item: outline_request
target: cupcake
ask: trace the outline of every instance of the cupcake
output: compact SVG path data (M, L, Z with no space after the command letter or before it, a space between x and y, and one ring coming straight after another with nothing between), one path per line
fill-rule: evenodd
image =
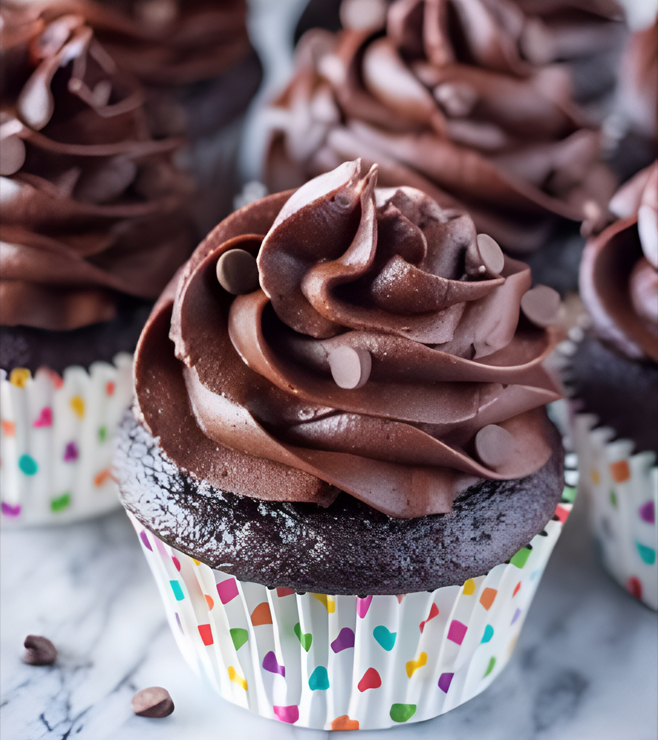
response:
M377 166L364 173L356 160L311 180L296 191L267 196L236 211L211 232L160 298L140 338L135 361L135 407L122 424L115 465L121 493L159 587L174 634L186 659L224 697L263 716L315 729L372 729L427 719L455 707L486 688L508 661L540 576L570 508L563 496L563 448L543 406L560 395L542 364L557 339L549 325L557 310L556 294L544 287L532 289L529 267L504 255L492 237L479 233L465 211L444 208L426 194L408 186L377 188Z
M615 146L611 159L613 168L625 179L651 164L658 150L658 15L653 24L636 32L629 38L620 68L620 78L615 109L608 121L606 128L610 129Z
M246 32L246 0L41 0L44 16L49 17L66 12L82 15L118 65L140 81L146 92L146 110L152 135L157 139L184 135L188 142L181 162L193 176L198 186L194 208L200 237L232 210L232 199L239 188L236 160L239 140L245 112L261 82L262 68Z
M153 140L148 132L141 85L119 70L80 15L66 14L47 22L38 9L5 3L1 7L0 152L2 207L0 222L0 366L2 373L1 487L3 523L67 521L106 511L116 506L116 492L109 470L113 432L131 397L130 357L154 300L195 246L190 212L190 185L171 160L182 142L174 139Z
M294 78L267 115L271 137L265 160L265 178L271 191L294 186L355 156L379 163L381 185L405 184L422 189L445 206L454 199L467 207L478 229L492 235L508 253L524 256L545 244L550 236L572 224L572 232L586 215L603 225L606 205L616 185L610 171L599 161L601 134L574 101L572 67L552 62L563 53L548 42L575 36L549 32L553 24L525 14L524 5L545 7L543 3L436 2L432 0L400 0L389 5L384 31L349 28L335 35L322 30L309 31L299 43ZM556 250L565 246L564 235L559 237ZM582 14L565 13L572 20Z
M653 609L658 609L658 574L656 559L658 533L655 515L658 493L658 425L658 197L658 162L623 186L611 203L611 210L620 218L587 244L581 268L581 294L593 324L569 350L567 377L574 406L575 442L579 460L581 484L590 496L592 521L604 565L614 578L631 593Z

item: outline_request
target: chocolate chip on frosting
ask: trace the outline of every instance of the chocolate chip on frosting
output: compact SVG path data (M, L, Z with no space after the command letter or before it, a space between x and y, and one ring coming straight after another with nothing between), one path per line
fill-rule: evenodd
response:
M216 271L218 282L227 292L233 295L242 295L250 293L257 289L259 285L259 278L256 260L248 251L240 249L230 249L222 254L217 262Z
M385 0L343 0L340 7L340 16L341 22L344 27L360 31L378 29L383 28L386 22L387 4Z
M367 350L353 348L349 346L344 346L334 349L329 355L328 360L334 380L340 388L351 390L363 387L367 382L371 373L372 361L370 354Z
M504 255L498 243L490 236L486 234L479 234L475 242L470 244L466 253L466 270L469 275L485 276L489 277L499 275L502 271L504 267Z
M493 468L497 468L506 462L510 457L514 449L514 437L506 430L503 427L493 424L484 427L477 432L475 439L475 445L478 456L484 464Z
M538 285L525 293L521 300L521 307L525 315L531 322L540 327L547 327L554 323L558 313L560 304L560 296L555 290L547 286L542 285Z
M461 83L450 83L446 82L436 86L433 91L434 96L437 101L449 116L456 117L460 117L467 116L472 110L477 100L477 93L471 86Z
M13 175L22 167L25 160L26 152L24 142L18 136L12 135L2 140L0 144L0 175L5 176Z
M174 703L168 691L161 687L156 687L147 688L139 691L134 695L131 702L134 713L140 716L152 718L163 718L171 714L174 710Z
M24 642L25 651L22 657L24 663L35 666L47 666L55 663L57 656L57 650L51 641L44 637L35 635L28 635Z

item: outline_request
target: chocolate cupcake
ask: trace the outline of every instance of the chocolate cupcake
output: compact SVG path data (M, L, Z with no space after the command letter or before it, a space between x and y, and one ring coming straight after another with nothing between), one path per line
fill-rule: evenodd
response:
M636 32L629 38L620 68L620 77L616 105L607 127L612 130L615 140L615 148L611 158L612 165L624 180L650 165L658 154L658 16L652 25Z
M572 67L553 62L561 57L561 49L549 47L551 24L528 16L519 4L428 0L400 1L390 4L384 30L348 28L335 35L319 30L309 32L299 43L293 80L268 113L272 134L265 162L266 182L272 191L294 186L355 156L379 163L381 185L404 184L420 188L445 205L453 198L466 205L478 228L492 235L510 253L525 256L547 242L548 237L571 222L574 232L587 213L604 224L605 207L614 189L614 178L599 161L600 133L574 101ZM529 36L544 39L544 46L528 41Z
M563 504L563 449L543 407L560 395L542 364L557 339L549 326L559 305L549 288L532 288L529 268L504 255L492 237L479 233L465 211L444 208L420 191L409 187L377 188L377 166L362 177L359 161L347 162L296 190L269 196L238 210L215 228L161 297L140 339L135 364L136 407L123 423L116 464L122 501L133 519L185 655L226 698L269 717L318 729L368 729L437 716L484 689L506 662L542 570L570 507Z
M149 135L140 84L119 70L80 15L64 14L47 22L38 8L2 3L0 106L2 209L0 220L0 367L2 371L2 509L5 520L32 523L54 520L67 521L116 506L116 492L109 474L112 433L130 398L130 356L154 300L192 250L195 235L190 214L191 185L172 162L181 140L155 140Z
M658 162L624 185L611 203L611 210L620 218L587 244L581 268L581 295L592 320L592 327L573 345L568 346L567 378L575 408L575 438L583 487L591 496L593 526L599 542L604 565L619 583L653 609L658 609L658 575L656 561L657 531L655 518L658 490L658 427L656 423L658 416Z
M193 176L197 186L194 208L200 237L232 210L232 200L239 188L237 169L237 150L245 112L261 82L263 69L246 32L246 0L44 0L41 5L46 18L63 12L81 14L118 65L140 81L146 92L145 106L152 135L156 138L186 136L187 145L181 162Z

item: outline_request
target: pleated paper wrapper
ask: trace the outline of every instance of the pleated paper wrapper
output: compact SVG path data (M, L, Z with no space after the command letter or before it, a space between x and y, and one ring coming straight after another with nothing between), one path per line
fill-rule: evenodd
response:
M425 720L453 709L486 689L509 661L542 573L572 507L565 497L544 530L507 562L459 586L442 587L433 591L398 595L357 596L297 593L288 588L270 589L259 584L244 582L202 563L167 545L130 515L161 594L171 628L186 660L223 698L264 717L302 727L330 730L376 729Z
M658 565L656 559L658 544L658 528L656 524L656 510L658 506L658 470L655 452L636 452L631 441L618 438L613 429L597 425L598 419L594 414L574 413L572 422L574 442L579 461L581 489L589 496L592 527L598 544L603 565L619 584L652 609L658 610Z
M115 430L131 399L132 389L132 354L121 353L115 357L113 364L102 362L93 363L88 371L76 365L65 369L62 376L47 368L40 368L33 376L28 369L18 368L7 374L3 371L0 383L0 475L1 519L3 527L65 523L97 516L119 507L117 488L110 472Z

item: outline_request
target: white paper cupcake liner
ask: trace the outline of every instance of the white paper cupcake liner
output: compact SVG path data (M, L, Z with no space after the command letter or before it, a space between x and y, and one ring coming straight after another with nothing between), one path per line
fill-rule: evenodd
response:
M658 544L658 528L656 524L656 510L658 506L658 470L655 452L634 452L634 444L628 440L619 439L612 428L598 426L595 414L573 413L573 433L575 446L579 461L581 489L589 496L591 521L598 544L603 565L619 584L652 609L658 610L658 566L656 559Z
M28 369L16 368L7 375L3 370L0 382L0 473L1 521L3 526L38 525L70 522L103 514L119 506L117 487L110 473L114 433L122 416L130 402L132 390L132 355L121 353L115 357L114 364L99 362L92 364L88 371L78 366L67 367L62 376L46 368L39 369L33 377Z
M215 570L164 543L130 515L157 584L177 642L187 662L215 688L222 697L260 715L298 726L325 730L376 729L429 719L453 709L486 689L509 661L538 583L572 505L564 499L543 532L505 564L498 565L487 574L467 581L461 586L442 587L431 592L366 597L307 593L301 594L287 588L268 589Z

